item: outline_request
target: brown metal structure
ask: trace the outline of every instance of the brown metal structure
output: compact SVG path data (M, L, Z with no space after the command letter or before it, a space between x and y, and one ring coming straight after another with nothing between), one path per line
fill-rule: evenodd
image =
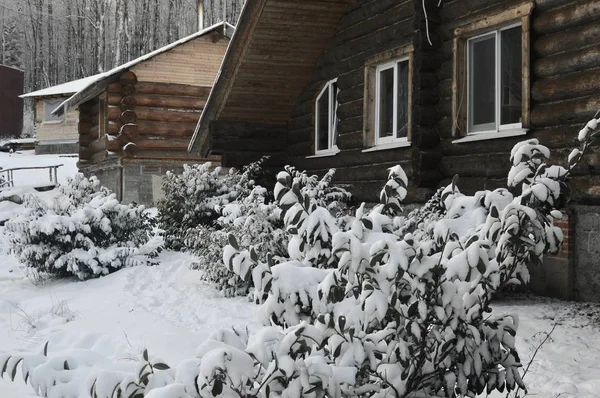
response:
M11 67L0 65L0 139L4 138L17 137L21 135L23 124L23 101L19 96L23 94L24 80L24 75L23 71Z

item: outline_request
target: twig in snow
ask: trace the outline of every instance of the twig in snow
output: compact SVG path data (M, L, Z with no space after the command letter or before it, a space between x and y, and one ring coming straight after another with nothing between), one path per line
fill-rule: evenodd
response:
M548 340L554 331L558 324L558 322L555 322L552 328L549 332L546 333L546 336L541 343L537 345L531 358L522 376L522 379L524 379L526 375L538 352L541 348ZM514 398L519 398L518 393L520 391L520 387L518 387L514 392ZM509 398L510 396L510 392L508 392L506 397Z

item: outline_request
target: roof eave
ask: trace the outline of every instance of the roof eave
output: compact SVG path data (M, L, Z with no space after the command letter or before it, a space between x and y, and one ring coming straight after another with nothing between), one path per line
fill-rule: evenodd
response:
M209 154L209 125L211 121L217 118L223 105L227 98L227 94L233 83L234 78L242 61L248 43L252 35L263 10L267 0L257 0L245 2L236 26L232 35L229 45L214 83L189 145L188 152L197 152L203 155ZM226 24L226 31L229 27Z

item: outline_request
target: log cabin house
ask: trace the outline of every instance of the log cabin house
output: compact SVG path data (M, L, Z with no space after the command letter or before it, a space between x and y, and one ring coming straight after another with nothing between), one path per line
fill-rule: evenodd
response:
M387 176L387 168L400 163L410 177L408 203L420 204L427 200L437 188L448 183L455 174L460 174L459 188L465 193L506 186L510 151L518 141L536 137L553 151L556 161L565 163L580 128L600 109L600 0L308 0L297 3L283 0L258 0L246 3L217 80L206 105L189 149L204 155L221 154L224 166L239 166L270 152L274 166L289 164L319 174L336 167L336 183L347 186L359 201L374 202ZM571 180L573 201L562 223L566 238L560 255L547 257L544 268L530 270L535 291L568 299L600 300L600 149L594 148Z
M30 98L34 101L35 117L34 115L36 141L35 148L36 154L74 154L78 153L78 131L79 113L77 109L73 109L66 113L61 115L54 115L52 112L64 101L76 92L97 79L98 75L92 76L68 82L32 92L20 96L25 99Z
M228 23L219 23L102 74L99 78L82 88L57 107L56 113L60 115L75 109L79 112L78 134L79 140L79 170L85 174L97 176L102 184L112 190L122 201L152 204L161 198L162 177L167 171L181 169L183 164L203 162L207 160L196 152L187 151L193 132L218 71L234 28Z
M24 75L23 71L9 66L0 65L0 140L8 138L18 137L22 133L23 119L23 101L19 96L23 93Z

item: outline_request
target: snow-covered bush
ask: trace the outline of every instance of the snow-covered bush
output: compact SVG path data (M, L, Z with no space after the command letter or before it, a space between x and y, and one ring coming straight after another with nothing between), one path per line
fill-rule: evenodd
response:
M79 174L66 185L60 187L61 193L49 204L43 202L34 196L27 198L25 212L6 222L6 229L10 234L11 248L24 266L39 273L62 277L74 275L81 279L102 276L126 266L147 264L160 248L162 241L155 239L151 240L154 222L142 206L120 204L115 195L101 185L95 177L88 179Z
M251 191L255 184L255 179L261 176L263 163L268 159L265 157L260 160L245 167L243 171L239 173L232 169L225 173L221 167L214 167L210 162L191 166L184 165L183 174L167 173L163 181L163 190L166 198L158 202L158 219L159 225L165 232L165 243L167 247L176 250L182 249L189 229L194 228L200 225L212 227L220 216L218 208L248 195Z
M288 166L285 172L280 173L275 190L281 200L269 202L270 196L265 188L258 186L254 187L247 196L241 197L235 201L215 208L222 215L215 222L215 229L202 226L189 230L184 245L200 258L199 267L203 272L205 278L225 294L246 294L253 286L253 280L248 272L240 272L229 258L224 262L221 249L232 239L237 246L252 248L248 255L252 254L258 260L266 262L268 253L278 260L289 258L288 249L297 257L304 257L298 252L299 246L309 249L309 244L303 246L301 241L309 236L299 237L294 228L299 222L294 220L296 216L290 217L290 201L298 199L292 191L298 191L302 202L310 201L325 213L338 212L350 198L350 194L340 188L331 185L335 170L331 170L321 179L296 170ZM311 253L321 253L320 261L326 261L327 251L324 243L325 250L315 249L327 237L318 237L309 243L313 249ZM302 205L300 205L291 211L300 211ZM311 264L311 256L306 263ZM317 261L313 266L319 266Z

